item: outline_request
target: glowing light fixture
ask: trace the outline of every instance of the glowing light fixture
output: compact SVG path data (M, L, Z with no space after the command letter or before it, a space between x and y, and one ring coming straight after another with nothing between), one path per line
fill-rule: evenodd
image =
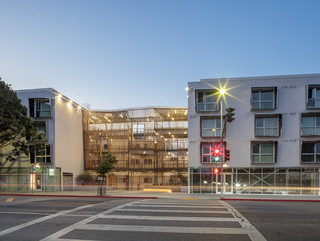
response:
M220 88L222 89L219 89L219 93L222 95L223 95L227 92L226 91L224 88Z

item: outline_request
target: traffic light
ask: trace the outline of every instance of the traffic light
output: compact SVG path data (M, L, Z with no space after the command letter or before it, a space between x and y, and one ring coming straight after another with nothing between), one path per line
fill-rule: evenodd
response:
M225 162L230 161L230 150L227 150L226 148L224 158Z
M234 118L232 117L236 114L232 113L235 109L231 107L228 108L226 108L227 113L226 116L226 121L230 123L236 118Z
M214 161L215 162L219 162L220 158L220 149L216 149L218 148L214 149L214 159L213 157Z
M220 169L218 168L214 168L213 173L215 174L219 174L220 173Z

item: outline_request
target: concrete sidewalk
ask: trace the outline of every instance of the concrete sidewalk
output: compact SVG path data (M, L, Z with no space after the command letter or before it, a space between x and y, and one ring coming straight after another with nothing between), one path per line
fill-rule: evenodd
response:
M90 197L121 198L138 198L145 199L143 198L158 199L196 199L217 200L221 199L220 194L190 194L178 192L169 193L165 192L157 192L137 191L115 190L107 190L106 195L104 196L98 196L96 191L66 191L46 192L42 192L36 191L32 193L30 192L0 192L0 195L5 196L40 196L73 197ZM228 194L224 194L222 200L237 200L260 201L303 201L320 202L320 196L294 195L248 195Z

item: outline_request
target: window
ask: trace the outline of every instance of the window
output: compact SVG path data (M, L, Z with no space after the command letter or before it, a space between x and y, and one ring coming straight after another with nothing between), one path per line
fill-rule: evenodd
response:
M307 108L320 108L320 86L318 85L314 85L312 86L308 86L308 95Z
M224 147L220 148L220 142L202 142L201 145L201 162L204 163L212 163L214 162L214 158L216 155L214 151L214 150L219 149L224 149L222 148ZM225 146L225 143L222 145Z
M30 162L33 163L51 163L51 154L50 145L46 145L44 148L40 148L30 147Z
M259 137L260 136L279 136L280 134L280 130L279 126L280 126L281 115L263 116L256 115L255 118L255 136Z
M152 159L144 159L144 165L152 165Z
M144 139L144 124L139 124L139 123L137 124L133 124L133 137L136 139Z
M320 163L320 142L303 142L302 144L302 148L301 163Z
M51 117L51 109L50 100L47 98L43 99L29 99L29 106L30 116L33 117Z
M196 111L218 111L219 109L219 105L218 98L219 96L217 91L213 90L196 90Z
M304 136L313 136L320 135L320 114L319 116L314 114L303 114L301 120L301 135Z
M275 163L276 161L276 154L277 142L268 142L260 143L254 142L251 144L252 154L252 163Z
M144 183L152 183L152 178L144 178Z
M220 117L201 117L201 137L220 137L221 135L221 121Z
M272 88L252 88L251 102L253 111L254 110L262 110L275 109L275 104L276 88L274 87Z
M44 140L48 139L47 138L46 131L47 133L46 128L46 123L44 122L34 122L34 124L36 128L41 135L41 138Z
M108 154L109 153L108 144L108 140L102 140L102 154Z

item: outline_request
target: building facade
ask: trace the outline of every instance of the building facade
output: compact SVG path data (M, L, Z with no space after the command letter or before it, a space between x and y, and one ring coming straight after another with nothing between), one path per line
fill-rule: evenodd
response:
M93 171L101 161L104 154L110 154L115 155L118 161L115 171L108 175L108 185L118 189L139 189L154 186L179 185L183 185L187 186L188 146L188 113L187 108L178 108L170 107L166 108L156 107L147 107L108 111L85 111L83 117L84 139L84 169L87 171Z
M222 79L204 79L199 82L189 82L188 112L189 146L189 193L221 193L221 189L225 193L250 194L292 194L319 195L320 141L320 74L272 76ZM227 107L233 107L235 111L234 121L227 123L223 142L220 146L222 129ZM220 171L220 163L214 161L215 149L219 149L220 160L225 158L226 150L230 150L230 160L224 164L223 175L213 172L214 168ZM225 89L226 93L222 94L221 89ZM221 112L223 117L221 121Z
M19 156L16 161L10 162L5 159L7 150L1 150L1 154L0 179L1 183L0 187L2 191L14 191L18 190L25 191L45 191L72 190L74 179L83 169L83 143L82 120L82 109L68 98L52 88L21 90L16 91L18 98L21 99L22 104L27 107L29 116L32 118L39 132L43 134L43 142L46 148L40 149L30 147L30 157L23 156Z

